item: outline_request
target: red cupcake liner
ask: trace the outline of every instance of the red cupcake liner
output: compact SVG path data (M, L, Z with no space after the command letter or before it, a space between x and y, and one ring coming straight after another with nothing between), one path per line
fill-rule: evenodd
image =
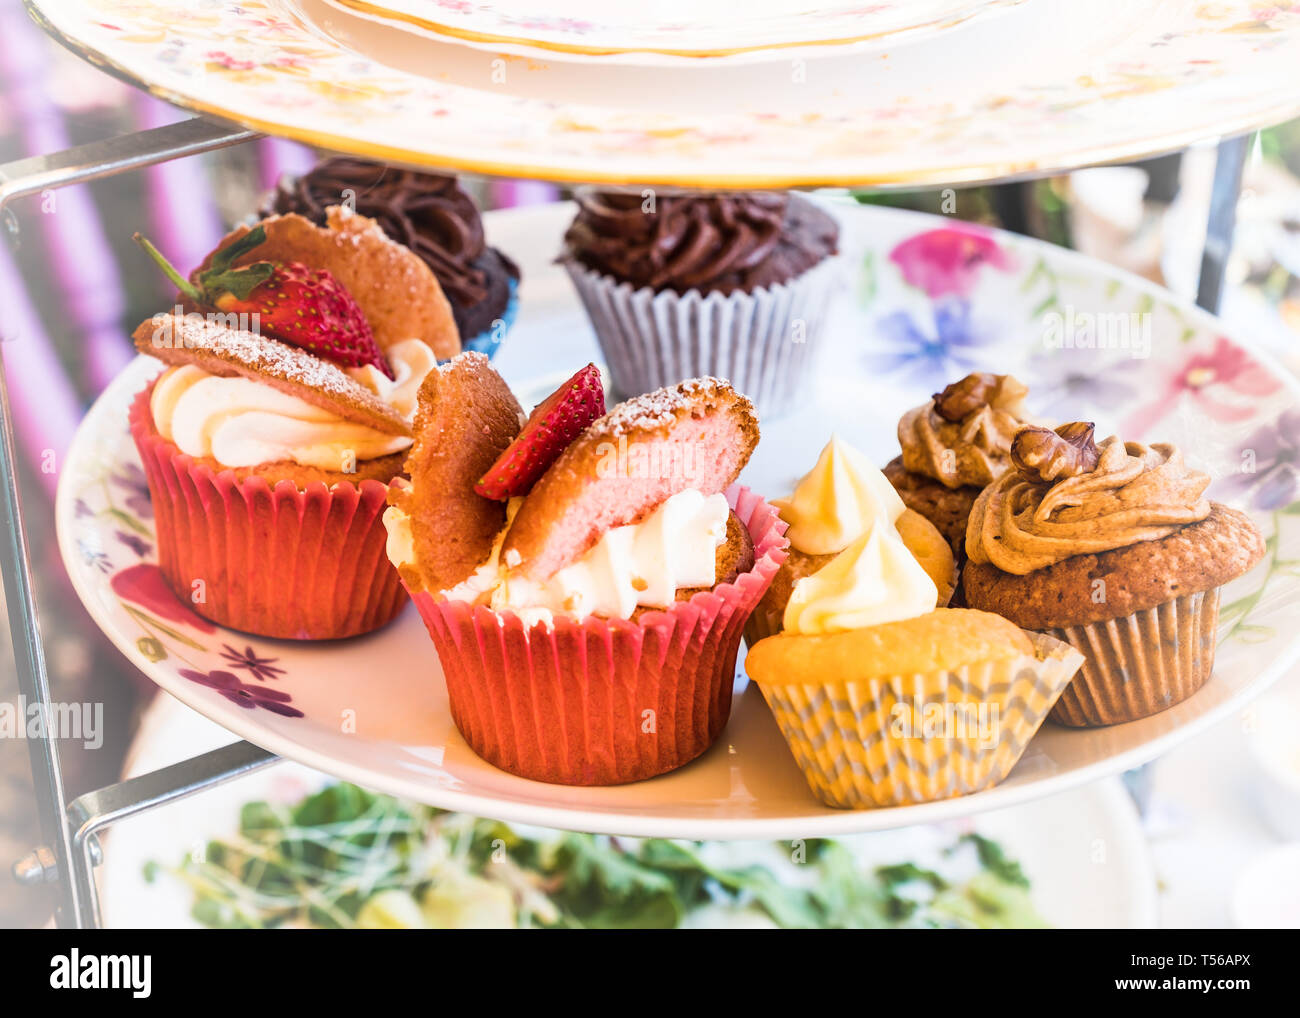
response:
M216 472L194 460L156 432L149 406L152 384L136 397L129 412L130 429L142 461L153 503L160 567L177 596L199 614L223 626L266 637L309 640L344 638L375 630L394 619L407 601L399 576L385 554L386 531L382 523L388 485L371 479L328 486L316 481L301 489L289 479L272 485L259 476L237 481L232 470Z
M628 783L671 771L698 757L717 740L730 714L736 657L744 625L784 559L788 545L776 510L747 488L733 484L726 497L754 543L755 566L734 580L633 620L555 617L552 627L542 622L529 627L515 614L416 592L412 596L433 640L445 675L453 721L478 756L511 774L549 783L590 786Z

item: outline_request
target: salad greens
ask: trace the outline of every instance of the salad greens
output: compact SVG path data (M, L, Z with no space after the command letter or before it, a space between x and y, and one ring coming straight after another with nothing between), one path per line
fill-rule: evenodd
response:
M734 916L772 926L800 928L982 927L1043 926L1031 903L1027 878L999 844L975 834L964 834L944 850L944 874L909 861L868 869L845 843L825 839L757 846L764 861L718 863L718 844L549 832L525 833L499 821L482 820L410 803L341 782L287 807L252 801L242 808L238 836L208 843L204 852L169 868L152 862L145 870L150 882L165 872L186 883L194 895L193 916L205 926L227 928L314 927L339 928L672 928L706 919L723 926Z

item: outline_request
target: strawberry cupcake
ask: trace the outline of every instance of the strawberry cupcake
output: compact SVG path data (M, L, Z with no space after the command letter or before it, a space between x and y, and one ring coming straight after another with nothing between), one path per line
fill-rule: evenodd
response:
M336 208L324 229L296 216L274 217L230 235L188 280L142 239L138 238L180 290L178 307L141 324L133 335L137 348L167 367L136 399L130 411L131 430L142 460L155 509L160 566L174 592L198 613L218 624L264 636L293 639L334 639L371 631L393 619L407 599L384 552L386 536L381 519L389 489L411 445L417 393L440 354L453 355L459 344L449 307L427 265L367 219Z
M727 721L741 630L780 565L786 546L775 510L735 482L759 438L750 402L717 378L696 379L633 399L606 413L597 369L585 367L526 418L513 395L481 354L466 353L432 371L422 386L406 478L393 483L386 515L389 554L420 611L438 652L456 725L476 754L511 774L564 785L608 785L648 778L683 766L710 748Z

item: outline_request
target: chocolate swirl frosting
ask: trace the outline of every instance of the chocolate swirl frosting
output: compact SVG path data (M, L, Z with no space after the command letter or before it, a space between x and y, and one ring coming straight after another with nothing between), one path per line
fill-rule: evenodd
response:
M517 266L497 250L487 247L479 210L454 177L417 172L349 157L326 159L308 173L295 179L284 178L263 209L263 215L297 213L320 225L326 222L326 209L352 200L356 211L379 222L388 236L416 252L434 273L453 308L462 337L474 336L483 329L475 327L480 316L469 312L485 302L493 305L487 322L506 305L509 278L519 277Z
M837 251L838 229L833 219L811 202L785 193L754 192L707 196L659 196L644 199L640 193L579 192L579 213L566 234L567 256L595 271L639 287L685 292L693 288L726 293L786 282Z
M937 480L950 489L966 486L985 487L1001 477L1010 469L1009 450L1015 434L1028 418L1023 405L1028 389L1012 376L970 375L924 404L905 413L899 422L898 433L904 469ZM980 397L959 420L945 419L935 407L940 398L973 380L984 380Z
M966 538L966 551L972 562L989 563L1006 573L1023 575L1078 555L1096 554L1167 536L1188 525L1204 520L1212 508L1204 496L1210 476L1187 467L1179 450L1171 444L1124 443L1112 436L1100 444L1097 465L1093 470L1064 478L1053 484L1037 483L1013 471L1005 474L981 493L972 510Z

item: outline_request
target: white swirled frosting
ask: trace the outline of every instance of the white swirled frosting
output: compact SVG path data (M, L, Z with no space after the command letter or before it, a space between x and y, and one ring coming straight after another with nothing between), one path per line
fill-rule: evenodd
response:
M715 585L717 548L725 542L730 508L725 496L688 489L673 495L641 522L610 529L588 552L541 584L516 576L499 559L501 542L521 498L511 502L505 526L487 562L454 589L441 592L447 599L486 603L496 610L511 610L530 624L562 614L580 618L591 614L628 619L638 607L665 608L672 604L678 590ZM409 517L395 506L385 511L389 557L397 567L412 562L414 553Z
M409 448L412 438L390 434L353 422L261 382L240 376L214 376L191 364L171 367L159 377L151 396L150 407L157 432L190 456L211 458L228 467L247 467L288 460L303 466L343 471L348 463L375 459ZM392 345L385 352L395 377L391 380L371 365L344 370L348 374L410 420L414 417L420 385L437 360L431 348L421 340L413 339Z

